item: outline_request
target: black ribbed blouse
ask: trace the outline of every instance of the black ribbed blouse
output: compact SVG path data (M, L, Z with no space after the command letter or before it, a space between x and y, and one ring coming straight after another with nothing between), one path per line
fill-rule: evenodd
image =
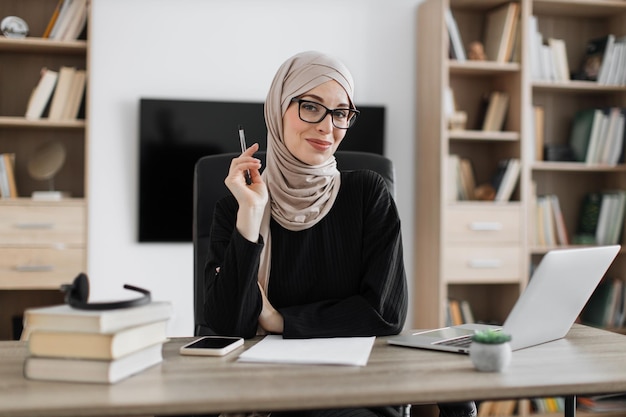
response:
M268 298L284 319L284 338L298 338L346 336L380 336L398 333L403 327L407 310L407 290L403 254L400 221L395 203L382 178L371 170L341 172L341 186L332 210L312 228L296 232L287 230L272 220L270 224L272 239L272 254ZM213 220L208 258L205 270L205 313L208 325L219 334L241 336L247 338L255 336L262 302L257 283L259 263L263 240L255 244L242 237L235 228L238 204L232 195L217 202Z

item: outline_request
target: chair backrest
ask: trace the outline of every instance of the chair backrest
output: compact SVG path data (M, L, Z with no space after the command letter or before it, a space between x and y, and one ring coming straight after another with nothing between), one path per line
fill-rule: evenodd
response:
M204 268L208 251L211 227L214 209L218 200L227 195L229 191L225 185L224 180L228 172L231 160L239 154L236 153L228 153L224 154L210 155L200 158L195 166L193 192L193 235L194 257L194 332L196 336L214 334L204 320L203 308L204 302ZM367 169L377 172L384 178L391 193L395 197L395 171L392 161L382 155L370 153L349 151L337 151L335 155L339 170L344 171ZM255 156L265 163L265 152L257 152Z

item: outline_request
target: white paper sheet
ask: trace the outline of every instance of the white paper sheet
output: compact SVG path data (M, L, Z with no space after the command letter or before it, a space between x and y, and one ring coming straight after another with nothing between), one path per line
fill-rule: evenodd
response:
M376 337L352 337L330 338L298 339L284 339L279 335L268 335L262 340L241 354L237 360L247 362L286 363L297 364L321 364L362 366L366 365Z

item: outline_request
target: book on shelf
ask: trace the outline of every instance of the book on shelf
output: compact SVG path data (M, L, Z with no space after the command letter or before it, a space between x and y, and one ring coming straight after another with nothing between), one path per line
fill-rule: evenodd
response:
M83 30L86 24L87 16L88 4L87 0L64 0L61 6L52 28L49 34L49 38L55 40L61 40L65 41L77 39L80 34Z
M532 143L534 147L534 151L533 154L536 161L540 161L544 160L544 147L545 125L545 112L543 107L535 105L533 108L532 116L533 126L534 141L530 143Z
M551 200L545 196L537 196L537 218L539 219L538 228L538 240L541 245L550 247L551 246L555 246L557 243L556 228L553 214L551 206Z
M64 0L58 0L57 4L50 18L42 36L42 38L49 38L53 28L57 20L60 13L60 11L64 3Z
M48 35L48 38L53 39L60 39L59 34L62 26L66 26L68 17L68 10L71 5L73 0L60 0L60 6L58 11L56 10L54 11L50 21L54 20L54 21Z
M484 49L488 60L504 63L505 62L510 62L515 41L516 29L519 19L519 4L514 2L510 2L497 7L488 12L486 16L486 21L485 30L483 38Z
M0 155L0 196L3 198L14 198L18 197L17 187L15 177L15 153L4 153Z
M541 44L540 47L540 60L542 76L542 80L552 81L556 80L556 72L554 60L554 55L552 52L552 47L548 44Z
M604 164L613 166L624 161L624 142L626 138L626 108L612 107L610 108L591 108L580 110L573 117L568 144L572 152L573 160L589 164Z
M595 244L595 236L602 197L601 192L590 192L585 194L582 200L581 205L577 230L573 240L574 244L582 244L584 245Z
M566 45L564 39L552 38L544 38L543 34L538 30L537 16L530 16L529 21L529 28L528 41L530 53L531 73L532 80L561 81L567 81L571 79L570 69Z
M495 201L509 201L518 182L521 166L519 158L510 158L505 160L500 161L497 176L502 178L500 180L496 179L494 185L495 191L496 189Z
M448 175L448 185L447 189L449 201L454 201L475 200L475 190L476 186L473 168L470 160L466 158L462 158L458 155L454 154L449 154L447 163Z
M52 95L56 85L58 77L58 72L44 67L41 71L41 75L37 84L34 88L30 96L25 114L26 119L40 119L43 115Z
M509 103L509 94L501 91L494 91L490 93L484 118L482 128L483 131L502 131L507 112Z
M550 207L552 212L552 216L554 220L554 225L558 244L563 245L569 245L570 241L567 229L565 223L558 196L554 194L550 194L548 197L550 202Z
M626 393L623 392L619 393L604 394L588 396L583 395L581 396L577 396L577 405L582 410L594 412L622 412L626 411Z
M594 109L594 115L588 140L587 150L585 154L584 161L588 164L592 164L598 162L604 135L606 135L606 131L608 124L608 118L602 109Z
M455 299L451 299L447 301L450 314L451 325L459 325L464 323L459 301Z
M478 404L477 411L477 417L506 416L514 415L518 401L514 399L508 399L506 400L488 400L482 401Z
M626 191L616 190L618 191L611 191L603 192L600 207L595 235L595 242L599 245L609 245L618 244L621 236L621 232L624 221L624 212L626 205Z
M554 79L558 81L570 81L570 73L568 61L565 41L561 39L552 38L548 38L548 44L550 51L552 55L552 62L554 65Z
M86 70L79 69L74 73L68 93L67 100L63 108L63 111L61 115L61 119L66 120L72 120L77 119L81 104L84 98L84 94L86 86Z
M444 14L449 37L449 57L458 61L465 61L466 57L465 50L458 27L455 19L450 8L446 8Z
M573 240L575 244L596 244L605 245L616 244L620 241L624 222L624 217L626 202L626 191L622 190L610 190L599 192L590 192L585 195L581 204L579 224L576 234Z
M617 85L621 84L621 75L623 72L623 64L622 59L624 44L624 38L616 38L611 35L611 41L606 50L605 55L605 63L607 64L602 66L598 75L598 83L605 85Z
M473 311L469 302L470 301L464 300L460 300L460 304L461 312L464 324L465 323L475 323L475 319L474 316Z
M611 165L615 165L623 159L623 144L625 139L624 132L624 125L626 121L626 108L613 107L607 110L608 123L605 134L601 143L601 148L599 153L597 162Z
M541 64L541 45L543 45L543 36L538 30L537 16L531 15L528 20L528 38L527 40L529 47L531 77L534 80L540 80L544 78L543 76Z
M594 124L594 118L601 116L601 112L596 109L590 108L580 110L574 115L571 126L569 140L569 145L572 151L572 154L575 161L584 162L586 159L587 152L591 136L592 128ZM599 112L599 116L595 115Z
M446 325L457 325L469 323L474 323L475 321L474 317L469 301L465 300L461 300L450 298L447 302L447 316Z
M623 280L614 278L605 277L600 283L588 301L580 315L580 319L581 323L595 327L604 328L617 328L622 327L626 324L625 317L625 307L626 287Z
M109 333L114 332L130 327L152 322L164 320L170 317L172 308L171 303L164 301L154 301L145 305L120 309L98 311L94 310L81 310L72 308L66 304L44 307L25 309L23 321L24 332L22 339L27 340L30 332L39 329L62 331L91 332Z
M557 195L551 194L541 195L536 197L536 222L535 226L537 239L536 240L537 244L544 246L569 245L570 241L569 236L561 209L559 200Z
M476 186L473 168L470 160L466 158L460 158L459 164L460 168L460 178L461 182L460 185L462 193L462 200L475 200L475 190Z
M71 10L71 14L68 14L67 18L69 19L67 26L62 34L61 39L65 41L74 40L78 39L78 38L86 24L88 12L88 0L73 0L73 4L76 3L75 8Z
M606 50L605 57L606 65L603 63L598 76L598 83L606 85L626 85L626 36L622 36L616 39L613 35L609 35L610 37L609 43Z
M52 99L48 116L48 120L62 120L64 109L68 101L69 93L73 80L73 78L76 72L76 67L62 66L59 70L59 74L57 84Z
M113 384L149 368L162 362L162 342L113 360L94 360L28 356L24 363L24 374L26 378L37 380L95 383L106 383Z
M541 398L535 398L531 399L532 407L537 414L544 414L560 412L564 411L564 401L563 397L545 397Z
M41 329L32 331L29 336L28 346L30 354L34 356L109 360L116 359L155 344L163 342L167 339L166 335L167 319L127 328L111 333L97 333L45 330Z

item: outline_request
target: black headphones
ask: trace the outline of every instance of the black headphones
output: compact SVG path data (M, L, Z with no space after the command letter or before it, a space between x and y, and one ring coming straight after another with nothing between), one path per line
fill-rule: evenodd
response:
M150 303L151 299L150 291L127 284L124 285L124 288L141 293L142 297L128 300L113 302L104 302L88 303L89 293L89 282L86 274L80 273L74 280L72 284L65 284L61 286L60 290L65 293L65 302L74 308L84 310L110 310L133 307L144 305Z

